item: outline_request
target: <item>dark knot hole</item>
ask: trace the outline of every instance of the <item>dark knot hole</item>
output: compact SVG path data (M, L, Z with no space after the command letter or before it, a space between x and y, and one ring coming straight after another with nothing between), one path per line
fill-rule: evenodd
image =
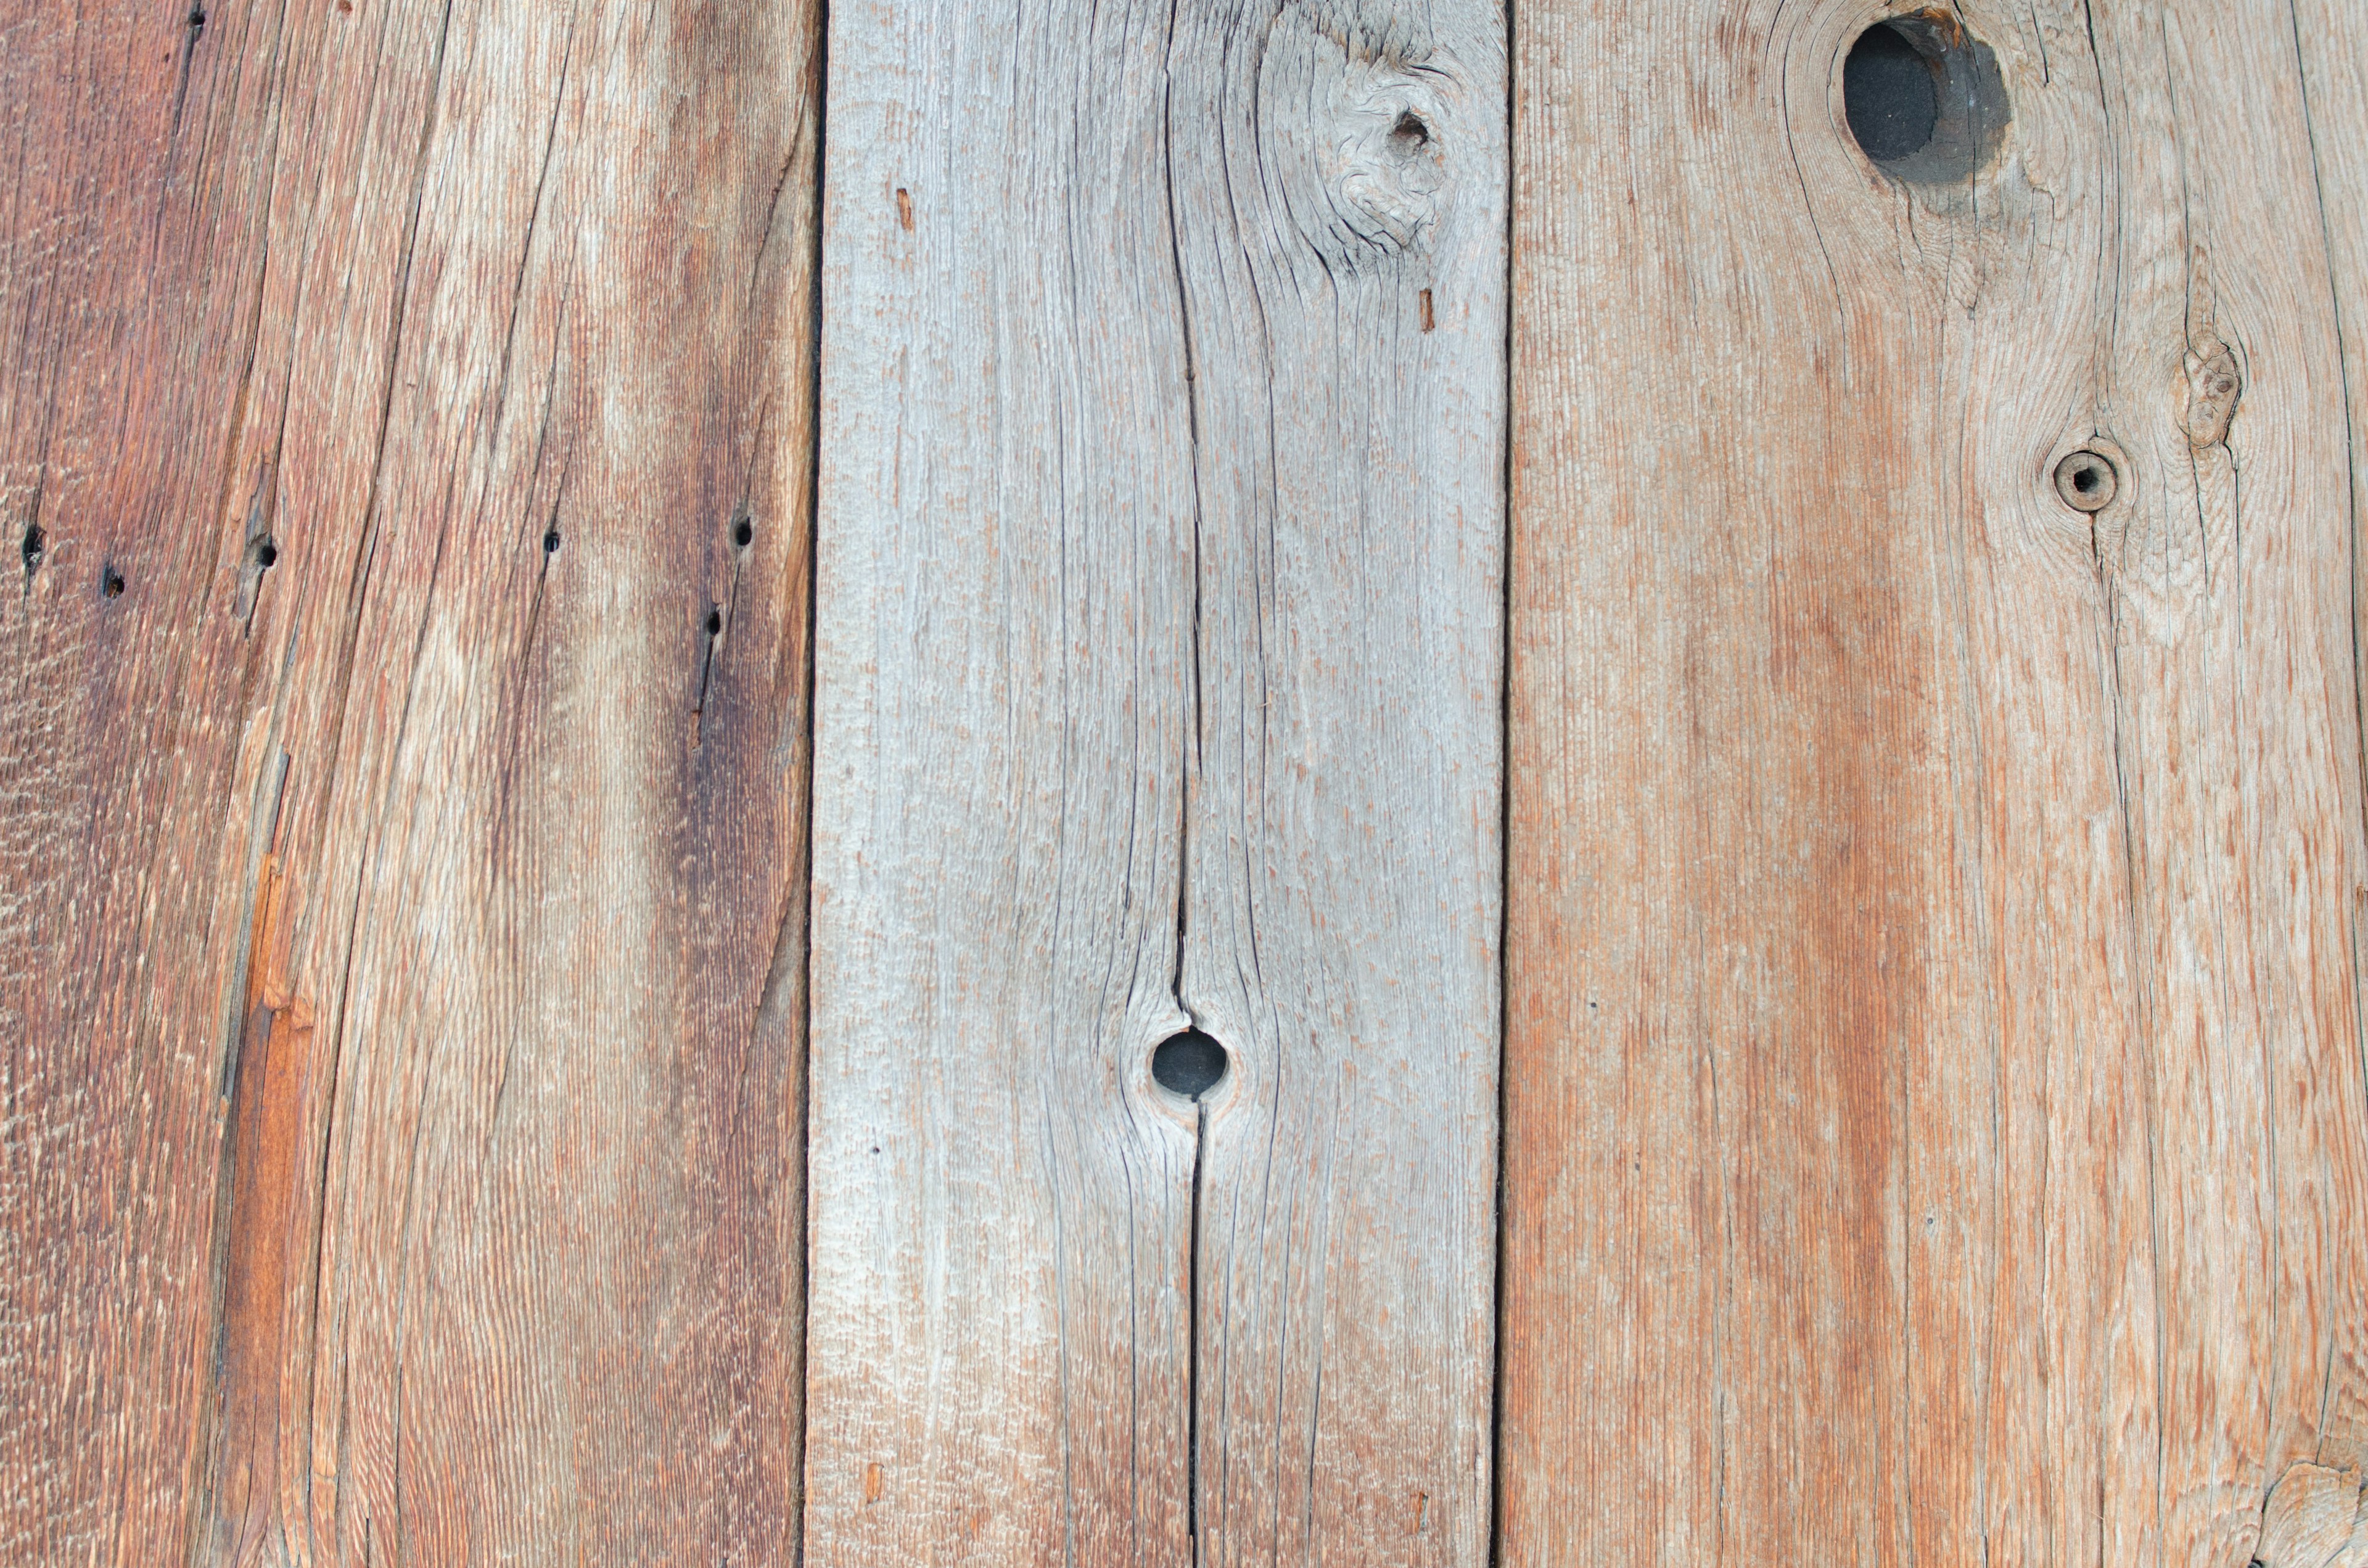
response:
M1974 179L1997 151L2010 111L1994 51L1958 25L1935 13L1896 17L1871 26L1855 39L1842 62L1842 98L1849 131L1869 160L1895 177L1916 186L1944 186Z
M1870 28L1855 41L1845 61L1843 86L1846 116L1850 131L1869 158L1880 164L1922 153L1932 141L1940 117L1940 87L1934 65L1897 26L1887 23Z
M1198 1029L1190 1029L1163 1040L1152 1053L1152 1075L1162 1087L1196 1102L1222 1081L1228 1071L1228 1053L1217 1040Z

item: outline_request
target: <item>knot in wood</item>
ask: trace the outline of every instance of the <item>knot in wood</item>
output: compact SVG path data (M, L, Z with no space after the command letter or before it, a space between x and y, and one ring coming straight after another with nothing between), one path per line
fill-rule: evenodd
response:
M2192 446L2200 449L2225 443L2241 394L2242 379L2234 352L2214 337L2186 351L2182 365L2188 396L2181 425Z
M2057 494L2066 505L2082 513L2097 513L2111 504L2118 492L2118 475L2112 462L2100 453L2085 449L2067 454L2056 466L2054 478Z
M1353 265L1361 256L1390 256L1417 249L1425 233L1440 222L1449 180L1440 104L1423 83L1391 67L1349 62L1329 134L1319 139L1319 171L1330 193L1325 234L1315 237L1322 250Z

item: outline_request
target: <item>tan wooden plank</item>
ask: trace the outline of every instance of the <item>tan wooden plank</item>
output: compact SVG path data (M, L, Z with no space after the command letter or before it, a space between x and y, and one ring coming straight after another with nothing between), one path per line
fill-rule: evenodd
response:
M809 1560L835 1563L1486 1560L1497 1035L1504 227L1503 24L1493 6L1099 6L1064 1L1018 9L857 4L833 9L818 637ZM1228 1048L1234 1071L1197 1107L1154 1084L1152 1050L1190 1021Z
M2012 116L1981 173L1913 189L1863 160L1847 127L1840 62L1876 6L1523 6L1517 15L1512 640L1502 1553L1505 1562L2213 1562L2300 1551L2368 1439L2357 1324L2368 1320L2368 1160L2355 953L2363 860L2352 581L2357 539L2334 290L2358 287L2318 215L2344 207L2310 152L2368 128L2306 121L2294 17L2277 5L1967 6L1930 25L1991 49ZM2052 483L2058 460L2087 448L2116 465L2118 496L2089 521Z
M2362 609L2368 599L2368 554L2358 544L2368 519L2368 140L2359 131L2368 125L2368 36L2348 6L2305 0L2291 10L2300 62L2316 201L2342 358L2341 397L2351 444L2349 455L2355 660ZM2322 1518L2338 1515L2346 1490L2355 1498L2350 1536L2327 1568L2368 1568L2368 1498L2360 1471L2368 1466L2368 1313L2352 1307L2327 1324L2329 1362L2337 1371L2319 1418L2324 1432L2314 1464L2296 1463L2280 1479L2266 1515L2261 1561L2272 1566L2306 1558L2307 1548L2283 1555L2265 1547L2281 1522L2280 1493L2295 1498L2289 1518L2309 1506ZM2356 1250L2342 1257L2351 1303L2368 1294L2368 1259ZM2356 894L2351 918L2355 973L2368 954L2367 913ZM2368 687L2355 686L2355 698L2368 699ZM2321 1526L2321 1535L2339 1535L2340 1530Z
M11 325L0 502L17 521L39 495L43 558L7 602L10 1067L7 1305L6 1446L0 1553L12 1561L788 1561L795 1555L800 1436L803 844L817 11L798 3L748 8L359 1L353 6L216 5L174 22L14 15L9 116L21 146L0 305Z

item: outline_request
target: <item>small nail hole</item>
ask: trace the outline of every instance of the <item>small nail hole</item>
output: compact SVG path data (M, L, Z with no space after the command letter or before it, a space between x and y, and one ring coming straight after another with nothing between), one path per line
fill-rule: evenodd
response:
M737 547L746 548L752 542L754 533L753 523L744 515L735 524L733 532L734 542Z
M705 623L706 631L711 639L719 635L723 628L723 619L719 608L712 608Z
M269 570L276 564L278 553L275 542L268 537L256 543L254 551L254 556L256 565L263 570Z
M125 590L125 581L119 572L110 565L104 569L102 575L102 592L104 597L110 599L120 597Z
M21 549L25 570L28 576L37 571L45 550L45 535L37 523L28 525L23 535Z
M556 553L562 545L561 534L557 528L553 528L546 531L542 539L542 549L546 555Z
M1190 1029L1163 1040L1153 1051L1152 1074L1160 1086L1189 1099L1198 1100L1223 1080L1228 1069L1228 1056L1223 1046L1210 1036L1197 1029Z
M201 8L194 8L188 14L188 26L193 29L202 28L207 23L207 13Z

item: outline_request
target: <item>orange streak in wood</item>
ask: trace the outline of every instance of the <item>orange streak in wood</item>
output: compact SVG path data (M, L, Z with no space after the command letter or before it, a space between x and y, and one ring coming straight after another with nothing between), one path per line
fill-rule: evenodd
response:
M286 987L288 885L278 857L267 855L259 880L245 998L245 1030L231 1098L231 1183L220 1338L222 1423L217 1446L215 1515L218 1538L227 1533L233 1562L242 1561L261 1547L280 1471L279 1441L287 1404L290 1259L299 1242L293 1212L306 1071L315 1018L310 1001L289 996Z

